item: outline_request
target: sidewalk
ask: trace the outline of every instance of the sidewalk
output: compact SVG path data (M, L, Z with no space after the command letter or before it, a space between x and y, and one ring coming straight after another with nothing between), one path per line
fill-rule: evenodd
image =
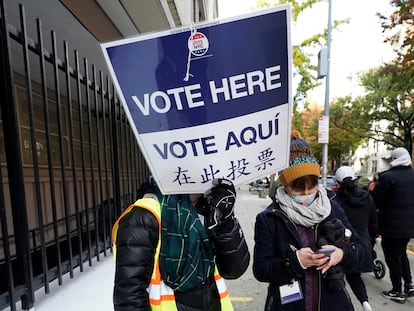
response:
M50 284L50 293L46 295L42 289L35 293L35 304L31 311L113 311L112 298L113 281L115 269L114 261L111 252L105 257L101 256L100 262L94 260L92 266L85 265L82 274L77 267L74 271L74 278L70 279L67 273L63 278L63 285L59 286L56 280ZM18 311L22 310L18 307Z

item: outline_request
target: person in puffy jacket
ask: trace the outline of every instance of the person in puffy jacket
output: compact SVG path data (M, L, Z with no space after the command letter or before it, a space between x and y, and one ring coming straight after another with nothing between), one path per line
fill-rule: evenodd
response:
M279 177L281 186L277 188L274 202L256 217L254 242L253 271L255 278L259 281L269 283L265 311L349 311L354 310L350 297L346 289L342 267L350 267L364 259L364 255L367 251L366 247L350 224L344 212L338 203L331 200L326 189L318 183L320 168L312 154L308 142L295 136L290 143L290 157L289 168L285 169ZM345 235L346 229L353 233L348 242Z
M412 168L412 161L408 151L402 147L394 149L391 153L391 167L388 171L382 172L372 193L375 201L378 212L378 226L381 237L381 244L384 254L385 260L389 269L389 273L392 285L392 289L387 291L383 291L382 295L391 300L398 303L405 303L407 297L414 297L414 286L406 250L410 239L414 237L414 228L413 224L414 214L414 198L413 194L414 176L414 171ZM404 280L404 289L402 286L402 280Z
M197 194L162 195L156 185L151 181L143 183L139 190L139 197L143 197L126 209L114 225L113 233L116 267L114 284L113 301L115 311L143 311L151 310L174 311L229 311L233 310L223 279L236 279L244 273L249 265L250 255L241 227L234 215L234 206L236 198L236 191L230 180L216 178L213 182L213 187L203 195Z
M366 287L360 273L373 271L373 262L371 245L372 245L371 235L375 237L377 230L377 219L375 203L369 191L364 189L355 183L356 178L353 169L349 166L340 166L335 173L335 178L339 185L335 199L340 203L352 226L357 232L365 245L369 250L365 257L365 260L354 266L349 269L344 270L347 281L358 300L361 304L364 311L371 311L372 309L370 305L367 292Z

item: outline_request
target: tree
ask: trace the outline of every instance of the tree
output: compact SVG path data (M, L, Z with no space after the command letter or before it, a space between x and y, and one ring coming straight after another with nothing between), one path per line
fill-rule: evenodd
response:
M383 142L394 147L404 146L412 154L413 142L414 114L414 0L392 0L390 3L395 7L395 11L388 17L379 15L382 20L382 25L384 32L389 33L388 38L384 41L389 43L393 46L396 56L391 62L379 67L368 71L361 76L361 83L368 93L360 101L365 107L364 112L361 116L362 119L368 120L374 125L367 137Z
M322 157L321 146L318 142L318 120L321 113L322 109L319 105L315 104L310 104L300 112L300 116L297 116L296 122L301 124L299 132L306 138L310 145L313 153L316 159L321 163Z
M391 33L385 41L395 47L394 49L396 56L394 63L399 63L405 66L414 66L414 0L408 0L404 1L398 0L391 0L390 4L395 7L395 11L388 17L378 14L382 21L382 27L385 32Z
M350 157L365 138L365 133L371 128L371 124L360 117L360 116L364 109L358 100L352 100L350 96L337 99L335 103L331 104L330 109L330 140L328 148L331 159L331 169L334 171L345 162L350 162Z
M414 67L404 67L399 64L386 64L385 66L370 70L361 76L361 83L367 92L365 96L360 99L361 105L365 108L360 116L362 120L369 121L373 126L371 130L367 133L367 137L379 141L383 142L388 145L395 147L403 146L412 154L413 139L412 134L414 127Z
M327 27L320 32L314 35L300 43L292 47L293 61L292 59L294 70L293 77L298 79L298 83L294 97L294 113L298 113L296 109L298 105L305 106L309 103L306 102L306 93L310 90L320 85L321 83L317 78L317 64L313 61L317 59L316 55L319 51L321 46L325 46L327 41ZM292 7L292 17L294 23L300 18L300 14L306 10L311 9L316 3L323 2L323 0L256 0L256 7L260 8L269 7L282 4L291 3ZM341 24L348 23L348 19L343 20L337 20L333 22L332 28L335 29ZM297 122L296 126L300 128L300 117L294 118L294 123Z
M330 127L329 131L330 135L329 139L328 152L330 156L330 171L333 172L344 162L348 162L351 156L359 145L365 138L364 133L370 130L371 124L360 117L364 107L357 101L352 101L351 97L345 97L337 100L330 105ZM302 132L309 142L316 158L320 161L322 160L322 145L318 143L318 117L322 109L309 107L302 115L303 130Z

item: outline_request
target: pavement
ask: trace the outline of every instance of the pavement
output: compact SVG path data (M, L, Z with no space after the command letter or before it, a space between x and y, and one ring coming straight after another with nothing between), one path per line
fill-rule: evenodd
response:
M40 290L35 293L36 301L33 310L40 311L71 311L75 310L84 311L113 311L112 300L112 293L114 274L114 261L110 252L106 257L101 256L100 262L93 261L92 266L86 266L81 274L77 268L74 272L75 276L72 280L66 275L63 279L63 286L58 286L57 282L50 283L50 293L45 295L44 290ZM235 311L263 311L267 292L267 283L258 282L253 276L251 267L252 259L250 266L244 275L238 279L226 281ZM250 193L247 186L242 186L238 190L235 213L243 229L251 254L253 253L254 239L254 226L256 215L270 204L271 200L266 196ZM414 311L414 298L407 299L406 303L402 305L388 300L381 296L381 291L391 289L388 270L383 279L376 279L373 273L366 273L362 275L365 282L373 311ZM362 308L350 290L349 291L356 311L362 311ZM408 251L411 269L414 273L414 252ZM375 247L379 259L384 261L381 246L377 243Z

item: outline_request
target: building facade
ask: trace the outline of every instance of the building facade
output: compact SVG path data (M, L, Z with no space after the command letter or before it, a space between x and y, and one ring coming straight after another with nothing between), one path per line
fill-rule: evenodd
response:
M188 25L192 22L214 19L218 16L217 1L181 0L60 0L0 0L1 9L0 40L1 71L0 88L1 97L0 136L0 224L1 228L0 251L0 309L16 310L19 303L25 311L35 306L34 291L42 289L49 294L49 283L57 279L59 286L63 284L62 276L68 274L74 278L74 269L80 269L111 253L110 233L113 222L123 209L133 201L140 184L150 173L132 132L107 70L99 43L135 35Z

